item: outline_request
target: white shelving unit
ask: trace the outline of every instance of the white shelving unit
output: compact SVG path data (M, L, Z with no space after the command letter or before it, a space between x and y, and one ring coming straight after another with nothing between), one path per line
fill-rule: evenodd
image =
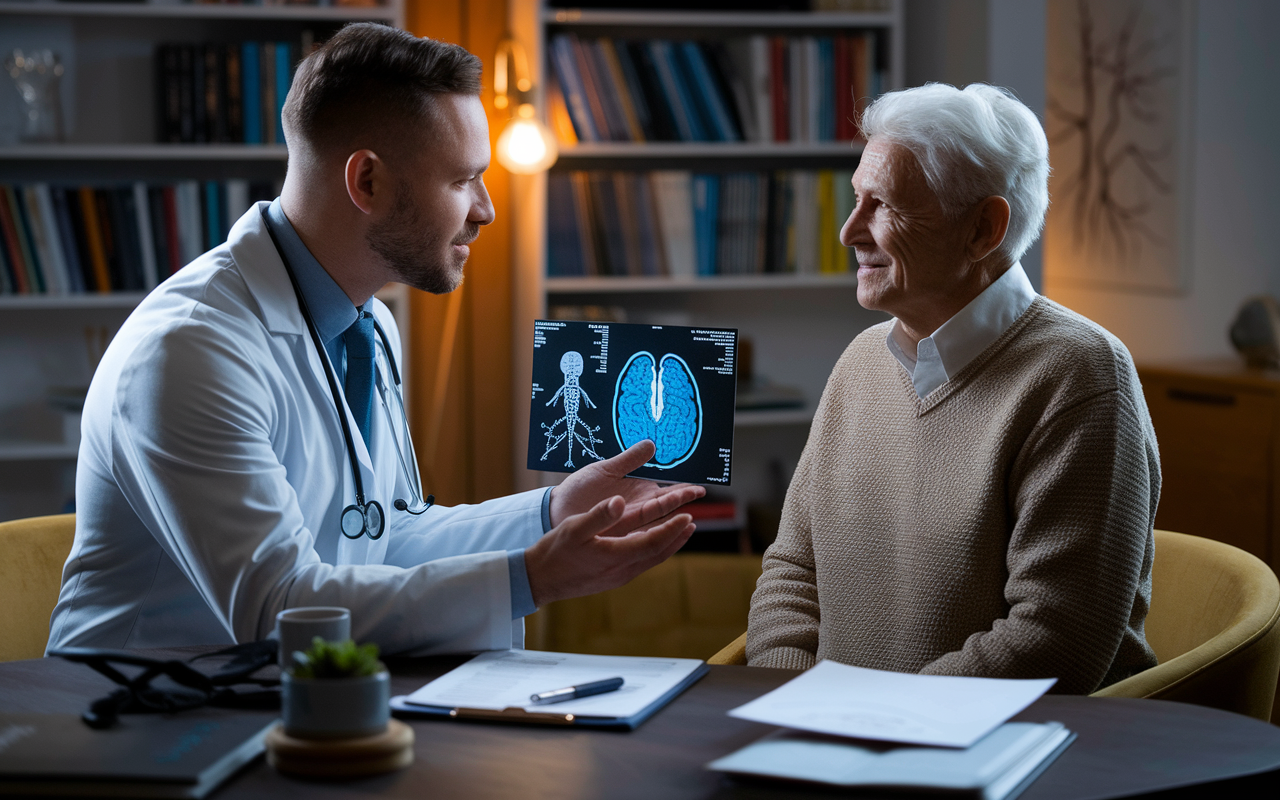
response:
M59 54L67 71L62 88L68 134L66 143L29 145L3 139L5 119L0 116L0 184L38 182L99 185L138 180L155 181L244 179L276 182L283 178L287 152L283 145L202 144L155 144L153 51L156 43L296 39L306 30L320 42L347 22L365 20L403 26L403 0L369 8L327 6L25 1L0 0L0 49L49 47ZM142 292L101 294L0 296L0 427L0 520L62 511L73 495L76 450L62 413L47 401L52 390L87 386L103 348L144 296ZM378 295L393 309L407 347L407 294L402 287L389 287ZM0 102L1 116L17 110L16 93L7 90L11 106Z
M620 308L628 321L732 327L753 341L756 374L778 383L800 387L806 398L805 408L737 412L733 482L730 490L741 504L774 499L779 471L788 480L805 442L814 409L833 365L856 334L885 316L861 309L856 300L856 274L774 274L711 276L696 278L640 277L546 277L545 178L514 180L517 249L516 452L526 447L529 404L527 385L533 318L546 315L549 306L593 305ZM547 40L553 32L571 31L583 36L607 35L617 38L721 38L764 33L771 35L829 35L837 31L879 29L888 48L889 89L904 86L902 1L888 0L884 11L795 13L547 8L544 0L514 1L511 29L531 47L539 87L545 84ZM846 142L757 143L655 142L600 142L564 147L555 169L683 169L705 171L853 168L861 154L862 144Z

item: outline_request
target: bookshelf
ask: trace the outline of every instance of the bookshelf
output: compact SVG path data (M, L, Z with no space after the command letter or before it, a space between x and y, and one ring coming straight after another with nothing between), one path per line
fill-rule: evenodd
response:
M284 175L288 152L283 144L157 143L155 47L161 43L321 42L348 21L376 21L403 27L403 0L363 8L291 4L270 5L164 2L56 2L52 0L0 0L0 52L46 47L57 52L66 70L61 87L65 140L55 144L20 143L14 118L20 103L11 87L0 92L0 186L33 185L111 187L141 181L153 186L193 181L252 183L277 190ZM78 434L74 414L61 410L54 398L86 388L98 359L119 326L146 295L145 290L102 293L0 294L0 400L0 520L61 512L72 497ZM403 287L389 286L378 294L394 312L407 348L408 296Z
M850 341L863 329L886 318L857 305L855 273L779 272L701 275L561 275L548 265L548 177L540 176L513 180L516 240L526 244L516 249L516 387L527 386L533 318L547 315L558 306L604 308L630 322L734 327L753 342L755 374L800 389L806 401L803 408L739 410L736 416L733 486L728 490L740 507L756 502L777 503L802 450L815 407L833 365ZM883 91L904 86L903 10L901 0L872 4L879 10L859 12L787 12L698 10L696 1L686 10L559 8L544 0L514 2L511 24L515 35L530 43L544 110L551 107L545 91L549 81L559 81L551 50L554 36L570 32L581 39L722 41L753 36L829 37L873 31L883 49ZM676 170L713 173L856 169L863 147L858 141L609 141L562 144L560 158L551 172ZM522 452L526 443L529 397L516 391L516 452ZM545 473L543 484L558 478Z

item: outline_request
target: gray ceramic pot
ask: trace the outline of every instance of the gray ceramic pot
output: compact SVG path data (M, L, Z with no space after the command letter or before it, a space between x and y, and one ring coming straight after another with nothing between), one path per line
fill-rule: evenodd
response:
M384 671L371 676L341 679L297 679L286 671L282 675L282 710L285 732L290 736L306 739L333 739L371 736L384 732L388 727L390 687L388 672Z

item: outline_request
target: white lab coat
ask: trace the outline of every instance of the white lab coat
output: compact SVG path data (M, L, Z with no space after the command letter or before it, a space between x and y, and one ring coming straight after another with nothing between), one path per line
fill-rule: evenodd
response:
M340 511L356 497L342 432L319 355L310 337L282 262L255 206L234 225L227 243L200 257L153 291L122 326L95 373L85 406L77 475L77 531L51 624L50 646L153 647L255 640L271 634L277 612L290 607L324 605L350 608L354 639L379 643L385 652L443 653L523 646L523 621L512 619L506 550L529 546L541 536L541 489L472 506L434 507L418 518L392 508L395 498L409 499L383 410L375 397L370 454L344 402L368 499L380 501L388 521L382 539L346 539L339 530ZM399 360L398 331L386 307L374 299L371 305ZM391 377L378 347L380 374Z

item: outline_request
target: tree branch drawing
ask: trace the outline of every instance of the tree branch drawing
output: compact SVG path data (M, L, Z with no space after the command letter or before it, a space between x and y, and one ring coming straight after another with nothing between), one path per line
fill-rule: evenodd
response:
M1162 114L1163 83L1177 76L1174 69L1154 63L1170 43L1170 36L1143 35L1141 2L1134 3L1113 36L1103 35L1087 0L1078 0L1078 75L1073 83L1079 91L1079 109L1072 109L1056 95L1047 97L1047 113L1058 125L1050 132L1049 141L1055 146L1076 148L1079 158L1057 189L1070 210L1076 242L1093 241L1103 246L1123 269L1139 257L1144 243L1163 244L1163 240L1149 222L1152 194L1169 195L1174 189L1159 167L1173 156L1173 141Z

